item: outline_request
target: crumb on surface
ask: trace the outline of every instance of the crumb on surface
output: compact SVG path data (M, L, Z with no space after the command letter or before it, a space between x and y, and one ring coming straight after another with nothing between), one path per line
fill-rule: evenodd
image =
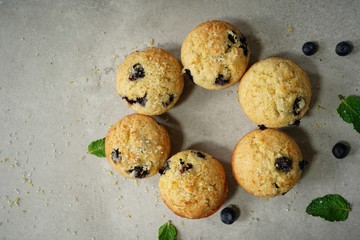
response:
M9 206L12 207L17 206L18 208L20 204L20 200L22 200L18 197L15 198L15 199L7 201L9 202Z
M317 104L316 107L317 110L321 109L326 110L328 110L324 107L323 107L319 104Z
M287 30L289 33L295 32L294 31L294 27L290 25L288 25Z
M227 91L226 96L228 96L234 92L230 90L231 91Z
M153 47L155 43L155 41L152 37L149 42L151 47Z
M98 74L100 70L97 66L92 66L94 67L90 70L96 75Z

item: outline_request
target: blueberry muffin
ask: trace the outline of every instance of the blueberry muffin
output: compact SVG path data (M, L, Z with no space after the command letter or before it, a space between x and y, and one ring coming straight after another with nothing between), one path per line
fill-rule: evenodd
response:
M185 218L194 219L205 218L216 212L224 202L227 196L228 187L225 172L221 163L211 156L203 152L194 150L187 150L178 153L171 157L159 171L161 175L159 184L161 197L166 205L177 215Z
M305 163L303 160L301 150L295 141L288 135L280 131L273 129L268 129L264 130L256 130L248 134L241 139L236 146L233 152L232 159L232 168L233 174L238 184L248 192L256 196L263 197L271 197L287 193L296 183L300 177Z
M271 128L275 128L284 127L290 125L299 125L301 119L308 110L311 98L311 86L310 81L306 73L292 61L285 59L276 57L272 57L256 63L246 72L241 81L238 88L238 96L240 104L246 114L254 123Z
M126 177L131 178L143 178L152 176L158 172L168 158L169 157L171 145L169 136L167 130L156 122L152 117L139 114L133 114L124 117L111 127L106 137L105 144L105 149L106 157L114 169Z
M206 89L213 90L225 89L233 85L241 79L247 68L250 56L250 52L245 38L240 31L234 26L226 22L217 20L205 22L197 26L186 36L181 48L181 59L185 75L196 84Z
M116 78L116 89L123 100L138 113L148 115L159 115L165 112L174 106L182 94L184 83L181 65L180 64L175 57L165 50L158 48L149 48L143 51L138 51L133 53L126 57L124 61L119 66Z

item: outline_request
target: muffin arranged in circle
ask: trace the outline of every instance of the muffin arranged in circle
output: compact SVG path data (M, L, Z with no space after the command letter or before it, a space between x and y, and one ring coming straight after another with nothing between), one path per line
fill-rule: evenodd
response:
M185 218L194 219L204 218L210 216L218 210L224 202L227 196L228 186L224 168L220 162L208 154L195 150L187 150L178 153L171 157L159 171L161 175L159 183L161 197L166 205L177 215Z
M143 178L155 175L164 164L169 157L171 145L169 136L167 130L156 122L152 117L139 114L133 114L124 117L111 127L105 139L105 151L106 157L115 170L126 177L131 178Z
M280 131L272 129L256 130L249 133L240 140L233 151L232 160L232 168L233 174L238 184L248 192L256 196L263 197L273 197L288 192L294 186L301 176L302 170L305 164L303 160L301 150L295 141L288 135Z
M206 89L213 90L225 89L233 85L241 79L247 68L250 56L250 52L245 38L240 31L234 26L226 22L217 20L205 22L195 27L186 37L181 48L181 60L184 67L184 72L186 76L196 84Z
M133 53L126 57L124 61L119 66L116 78L116 88L120 96L138 113L149 115L160 115L173 107L180 97L182 93L184 85L184 79L181 66L175 57L165 50L158 48L149 48L143 51L138 51Z
M275 128L284 127L290 125L299 125L301 119L308 110L311 98L311 86L310 81L306 73L292 61L285 59L276 57L272 57L255 63L245 74L239 84L238 93L239 101L246 115L255 123L259 125L263 125L270 128Z

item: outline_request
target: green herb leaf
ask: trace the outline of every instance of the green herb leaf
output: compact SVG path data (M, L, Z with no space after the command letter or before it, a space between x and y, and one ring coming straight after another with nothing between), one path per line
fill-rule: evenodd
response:
M88 152L89 154L93 154L97 156L98 157L106 157L105 152L105 138L104 138L91 142L88 146Z
M159 234L158 237L159 240L176 240L177 235L177 231L175 227L171 222L170 219L169 221L162 225L159 229L158 234Z
M338 108L337 107L337 111L344 121L348 123L352 123L354 127L355 130L359 133L360 133L360 97L356 96L351 96L345 97L341 95L339 95L341 102Z
M335 221L345 221L348 217L348 215L351 210L350 204L341 196L337 194L330 194L328 195L323 196L325 197L320 197L315 199L310 203L306 209L307 213L313 216L318 216L324 218L324 219L332 222Z

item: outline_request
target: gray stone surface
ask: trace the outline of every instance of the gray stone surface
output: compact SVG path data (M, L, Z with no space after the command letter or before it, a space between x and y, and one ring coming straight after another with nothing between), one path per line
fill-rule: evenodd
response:
M336 112L339 101L337 95L360 95L360 52L360 9L358 1L250 1L109 1L8 1L0 2L0 179L0 239L156 239L159 226L170 219L177 228L181 239L357 239L360 235L360 179L360 134L355 132L350 124L343 123ZM284 129L300 143L306 161L310 162L297 186L284 196L270 199L262 199L251 196L236 185L231 173L230 162L232 150L242 136L257 127L246 118L237 101L237 85L222 91L208 91L187 83L180 104L159 119L168 119L167 126L171 134L174 153L183 149L196 148L212 154L225 165L230 183L229 196L225 204L237 204L241 210L241 217L232 225L228 226L220 222L219 212L206 219L196 220L181 219L168 210L159 197L158 176L140 181L125 179L112 170L106 160L87 155L87 145L93 140L104 137L110 125L133 111L123 104L115 89L115 73L117 65L132 51L146 48L154 38L155 45L169 50L179 58L181 44L185 36L194 26L208 19L223 19L235 25L247 36L252 53L251 63L270 56L282 56L292 59L308 72L312 80L313 98L311 109L299 127ZM351 203L353 209L346 222L332 223L307 215L304 210L312 199L330 193L340 193ZM351 153L344 160L336 160L331 153L331 148L338 140L345 140L351 144ZM335 45L342 40L352 41L355 50L349 56L339 57L334 53ZM311 57L304 56L301 50L302 44L310 40L317 41L320 50Z

